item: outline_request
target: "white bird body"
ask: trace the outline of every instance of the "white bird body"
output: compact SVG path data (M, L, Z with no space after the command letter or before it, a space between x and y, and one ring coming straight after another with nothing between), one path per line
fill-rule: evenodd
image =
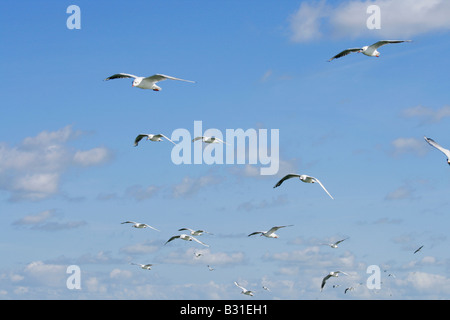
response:
M379 57L380 53L377 49L382 46L387 44L398 43L407 42L411 42L411 40L381 40L369 46L364 46L360 48L350 48L343 51L339 53L327 61L331 61L335 59L340 58L349 54L353 52L363 53L365 55L371 57Z
M146 140L157 142L163 141L162 138L164 138L166 139L174 144L175 144L173 141L164 135L162 134L140 134L135 138L134 145L134 146L138 146L139 142L144 138L146 137L147 138Z
M340 271L334 271L333 273L333 271L328 274L328 275L323 278L321 286L321 291L322 291L324 286L325 286L327 280L332 277L338 277L340 272L341 273L347 275L348 275L347 273Z
M236 282L233 283L242 290L241 293L242 294L252 296L254 295L253 291L249 290L248 290L240 285Z
M276 232L278 229L291 226L293 225L290 225L286 226L276 226L271 228L270 230L266 231L261 231L253 232L247 236L257 235L255 234L260 234L260 236L264 236L268 238L279 238L279 236L273 232Z
M425 136L425 139L429 144L437 149L443 153L447 158L447 162L450 166L450 150L447 149L442 147L442 146L437 143L432 139Z
M141 264L135 263L131 263L129 264L140 266L142 269L147 270L151 270L151 267L154 265L150 264Z
M194 81L177 78L161 74L157 74L147 77L142 77L124 73L119 73L111 76L105 79L104 81L115 79L126 78L134 78L132 85L133 87L137 87L141 89L149 89L155 91L160 91L163 89L155 84L157 83L168 79L188 82L195 83Z
M165 244L172 241L176 239L179 239L187 241L195 241L200 244L204 245L204 246L208 247L210 246L204 243L192 236L186 234L182 234L180 235L174 236L169 239Z
M136 222L132 221L126 221L121 223L122 224L132 224L132 227L140 229L146 228L150 228L154 230L159 231L159 230L147 224L143 223Z
M318 179L311 176L305 175L293 174L289 174L285 176L273 187L275 188L279 187L284 181L293 178L299 178L302 182L309 183L318 183L322 188L331 198L332 199L334 199L324 186Z
M220 143L227 144L226 142L216 137L200 136L196 137L191 141L194 142L200 140L206 143L210 143L208 144L215 143Z

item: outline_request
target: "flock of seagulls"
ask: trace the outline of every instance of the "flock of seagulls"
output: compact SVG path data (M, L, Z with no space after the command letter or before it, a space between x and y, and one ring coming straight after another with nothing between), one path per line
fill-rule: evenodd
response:
M187 80L161 74L157 74L147 77L142 77L124 73L117 73L103 80L106 81L116 79L129 78L133 79L132 86L142 89L146 89L156 91L162 91L157 83L166 80L173 80L194 83L196 81ZM379 57L380 53L377 49L384 45L408 42L412 40L382 40L371 45L362 47L345 49L328 60L329 61L343 57L353 53L362 53L367 56L372 57ZM184 233L170 237L163 245L178 239L190 242L193 241L205 247L209 247L209 245L195 238L209 232L199 229L197 230L184 227L177 230L180 231L185 231L190 234ZM287 180L297 178L302 182L312 184L317 183L327 194L332 199L334 199L319 179L305 174L290 173L286 175L277 182L273 188L278 188ZM176 145L176 143L162 133L158 134L139 134L135 139L134 146L138 146L142 139L149 141L160 142L164 139ZM286 225L282 226L275 226L266 231L256 231L248 234L248 237L259 235L268 238L277 238L279 237L275 232L280 229L293 226L294 225ZM447 158L447 162L450 166L450 150L444 148L430 138L424 137L426 142L443 153ZM338 277L341 274L348 276L349 274L340 270L330 272L323 278L320 287L321 292L329 279ZM193 139L192 142L201 141L208 144L215 143L228 143L216 137L198 136ZM148 228L158 231L159 230L147 224L131 221L126 221L121 224L130 224L135 228L141 229ZM234 284L241 290L241 294L253 296L255 291L249 290L240 285L235 280ZM339 244L348 239L348 237L331 243L321 243L334 249L338 248ZM145 270L151 270L153 264L148 264L130 263L136 265ZM203 253L194 252L195 258L201 257ZM347 287L344 293L354 290L354 287ZM414 251L415 254L420 251L423 247L423 245ZM216 269L207 264L208 269L212 271ZM263 286L263 290L270 291L268 287ZM341 285L334 284L333 289ZM388 274L394 276L393 274Z

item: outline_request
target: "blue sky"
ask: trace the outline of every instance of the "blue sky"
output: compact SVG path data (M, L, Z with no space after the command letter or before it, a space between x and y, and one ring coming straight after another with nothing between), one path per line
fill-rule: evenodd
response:
M3 76L0 80L3 119L0 131L0 299L247 299L232 282L236 281L254 292L257 299L446 299L450 298L448 219L449 168L443 155L424 141L425 135L450 148L447 130L450 118L448 95L449 4L443 0L434 2L401 0L359 1L223 1L41 1L3 1L0 6ZM194 121L202 121L203 129L279 129L280 170L275 176L262 176L253 164L175 165L171 160L172 143L143 141L135 149L133 142L138 133L162 133L169 136L178 128L194 131ZM131 79L102 80L118 72L147 76L157 73L197 81L193 83L162 81L160 93L131 87ZM378 59L356 53L330 62L326 61L343 49L371 44L381 39L409 39L413 42L384 46ZM318 177L334 197L332 201L319 187L290 180L275 190L273 186L283 175L293 172ZM163 244L183 226L212 232L198 237L210 247L180 240ZM81 30L68 30L66 8L74 3L81 9ZM77 264L81 271L81 290L68 290L66 267ZM381 29L369 30L366 25L368 5L377 4L381 11ZM381 267L381 289L371 290L365 286L371 264ZM248 233L293 224L278 231L279 238L247 237ZM120 224L127 219L147 223L161 230L136 229ZM338 269L350 275L331 279L320 293L323 276ZM336 250L321 244L349 237ZM130 263L154 263L152 271L142 270ZM344 295L344 288L352 286L356 289ZM415 255L413 251L423 244L423 249ZM194 251L204 254L196 259Z

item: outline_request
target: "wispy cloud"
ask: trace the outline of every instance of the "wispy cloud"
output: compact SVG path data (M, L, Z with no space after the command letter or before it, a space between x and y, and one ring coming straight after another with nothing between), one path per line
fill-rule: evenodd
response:
M302 2L298 10L289 18L291 33L291 40L295 42L306 42L327 37L338 38L356 38L374 35L381 37L410 37L426 33L450 30L450 21L448 17L450 13L450 2L445 0L387 0L363 1L355 0L338 2L322 0L313 2ZM371 5L376 5L380 7L381 21L381 29L371 30L367 28L367 20L370 16L366 9Z
M28 137L16 146L10 146L4 142L0 142L0 190L4 190L10 194L10 200L16 201L21 200L31 200L33 201L45 199L59 192L61 177L68 170L72 167L77 166L88 167L96 165L100 165L111 159L112 153L110 150L104 147L98 147L88 150L77 150L73 148L67 143L72 140L77 139L84 134L80 131L75 131L70 125L56 131L44 131L33 137Z
M86 221L65 221L67 222L52 221L52 219L55 219L55 215L53 211L48 210L35 214L27 215L13 222L12 225L18 227L22 227L29 228L33 230L48 231L57 231L71 229L80 227L86 225Z
M401 137L392 141L391 146L392 147L391 151L391 155L396 156L407 154L411 154L421 156L425 155L429 150L424 139L414 138L410 138Z
M414 107L408 108L402 111L402 116L409 118L416 118L420 119L422 123L437 123L445 118L450 117L450 106L444 106L439 109L435 109L419 105Z

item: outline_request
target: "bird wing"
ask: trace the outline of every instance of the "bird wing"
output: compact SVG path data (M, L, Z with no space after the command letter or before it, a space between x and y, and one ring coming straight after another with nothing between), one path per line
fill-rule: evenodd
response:
M136 78L134 79L139 78L136 76L131 74L121 73L117 73L119 74L115 74L105 79L104 81L112 80L112 79L129 78Z
M349 238L345 238L345 239L340 240L334 243L336 245L346 240L347 239Z
M371 47L375 49L376 49L387 44L399 43L406 42L411 42L411 40L382 40L375 43L370 46Z
M216 140L225 144L230 145L228 143L218 138L214 137L214 140Z
M195 83L194 81L177 78L174 77L161 74L156 74L149 77L144 78L144 81L149 81L153 83L160 82L158 81L163 81L168 79L172 80L176 80L188 82Z
M166 139L175 145L177 144L174 142L166 136L162 134L159 134L155 136L160 137L162 137Z
M202 242L194 237L191 237L192 239L200 244L204 245L204 246L208 247L210 246Z
M324 186L317 178L312 177L314 180L315 181L319 184L328 195L333 199L334 199Z
M138 146L138 144L144 137L148 137L148 135L146 134L139 134L135 139L134 146Z
M425 139L429 144L442 152L450 159L450 150L444 148L432 139L425 136Z
M414 253L414 254L421 250L423 248L423 244L422 246L415 250Z
M159 231L161 231L147 224L144 225L154 230Z
M265 233L268 235L272 234L273 233L282 228L288 227L293 225L288 225L286 226L277 226L273 227Z
M361 48L351 48L344 50L336 55L327 61L329 61L329 62L335 59L343 57L353 52L357 52L361 50Z
M191 141L194 142L198 140L202 140L205 138L202 136L198 136L200 137L196 137Z
M122 222L121 224L132 223L132 224L136 224L136 222L132 221L124 221L126 222Z
M329 274L323 278L321 285L321 290L322 290L326 283L326 281L332 276Z
M277 188L278 187L286 180L296 177L300 177L300 175L296 174L289 174L285 176L279 181L277 183L273 188Z
M248 237L253 235L265 233L263 231L259 231L257 232L252 232L252 233L248 235Z
M168 241L167 240L165 244L167 244L169 242L173 241L175 239L180 238L179 234L178 236L172 236Z
M193 230L189 228L181 228L177 230L180 231L191 231L192 233Z
M233 283L242 290L244 291L248 291L243 287L241 286L236 282Z

